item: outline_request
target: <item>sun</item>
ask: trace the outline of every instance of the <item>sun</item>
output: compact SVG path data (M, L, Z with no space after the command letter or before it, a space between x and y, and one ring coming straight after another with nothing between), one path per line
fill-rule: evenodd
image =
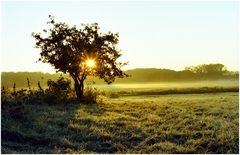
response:
M87 67L92 68L95 66L95 61L91 59L88 59L86 62Z

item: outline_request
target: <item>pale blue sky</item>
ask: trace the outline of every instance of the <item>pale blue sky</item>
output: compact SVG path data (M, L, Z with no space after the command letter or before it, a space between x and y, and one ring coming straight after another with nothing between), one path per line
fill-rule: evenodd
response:
M51 2L44 1L34 2L1 1L1 60L1 71L53 71L52 67L36 62L39 56L39 50L34 48L34 40L31 36L31 32L40 32L47 27L48 14L55 16L57 21L62 21L72 25L78 25L82 23L88 23L97 22L103 31L119 32L120 36L119 48L122 50L122 58L119 60L129 61L129 65L124 69L141 68L167 68L177 70L182 70L186 66L207 63L223 63L231 70L238 70L239 53L238 55L239 46L238 43L239 40L238 1L210 2L206 1L198 2L191 1L181 2L176 2L172 1L166 2L162 1L128 2L129 1L115 2L106 1L100 2L73 1Z

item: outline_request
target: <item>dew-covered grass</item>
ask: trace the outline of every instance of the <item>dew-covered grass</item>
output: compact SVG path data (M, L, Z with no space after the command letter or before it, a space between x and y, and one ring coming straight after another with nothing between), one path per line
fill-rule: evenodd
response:
M25 108L27 112L23 118L12 118L8 111L2 110L1 125L2 138L1 145L1 153L103 153L239 153L239 96L238 92L226 92L224 93L184 94L154 95L143 94L135 96L125 96L117 95L112 98L102 97L100 101L96 104L84 104L77 102L71 102L66 105L60 103L56 105L40 104L27 104Z

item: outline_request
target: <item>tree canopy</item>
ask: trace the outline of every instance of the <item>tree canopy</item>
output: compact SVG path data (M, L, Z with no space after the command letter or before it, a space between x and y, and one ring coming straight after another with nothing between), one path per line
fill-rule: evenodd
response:
M205 74L214 74L219 73L221 74L226 72L227 71L226 67L222 64L200 64L202 65L192 66L186 67L185 70L190 71L194 73Z
M128 76L120 68L128 63L117 62L117 60L121 55L121 51L116 46L119 40L119 33L110 33L112 32L105 33L99 32L100 28L97 23L87 24L83 24L79 27L75 26L69 27L66 23L62 22L56 22L53 16L49 15L50 20L46 23L52 27L47 30L43 29L44 35L40 33L33 33L32 35L36 41L36 45L35 47L41 50L39 61L51 64L55 68L57 72L69 73L73 79L75 84L75 90L78 97L80 97L83 95L84 85L84 81L87 77L89 75L97 76L105 81L109 84L113 82L116 77L122 78ZM88 65L91 60L92 65Z

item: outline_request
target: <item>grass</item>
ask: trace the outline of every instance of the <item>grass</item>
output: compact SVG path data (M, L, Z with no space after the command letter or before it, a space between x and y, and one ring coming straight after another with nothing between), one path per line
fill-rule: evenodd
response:
M67 106L60 103L56 105L38 104L29 104L25 105L26 113L23 118L12 117L9 111L2 110L1 124L2 134L2 153L237 153L239 152L239 96L238 92L226 92L224 93L186 94L154 95L140 94L136 96L113 96L113 98L102 97L101 101L96 104L84 104L76 102L69 102Z

